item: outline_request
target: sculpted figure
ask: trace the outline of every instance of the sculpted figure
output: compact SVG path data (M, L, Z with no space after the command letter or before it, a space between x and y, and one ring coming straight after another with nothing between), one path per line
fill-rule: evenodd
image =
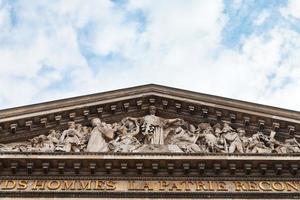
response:
M31 139L30 140L31 144L32 145L27 147L27 151L42 152L54 152L56 148L56 147L60 142L59 137L60 139L60 133L52 129L53 130L50 130L48 135L47 136L43 135L40 135Z
M78 147L79 143L79 137L78 139L79 133L80 132L76 129L76 125L75 122L69 122L68 125L68 129L63 131L61 136L59 140L59 144L57 145L56 150L60 151L71 152L71 150L75 152L79 152L80 151Z
M231 149L230 150L230 145L237 137L237 133L230 127L228 123L224 123L223 126L222 132L221 134L221 138L223 142L224 146L224 149L226 153L231 153L235 150L233 145L232 147L231 145Z
M16 142L5 144L0 144L0 152L52 152L56 151L73 152L78 152L82 151L91 152L168 152L183 152L192 153L196 152L219 153L279 153L283 154L300 153L300 149L299 136L296 135L283 141L279 136L277 141L276 131L271 131L270 135L266 135L261 132L257 132L250 137L246 136L245 130L241 128L234 129L228 123L220 124L218 123L213 126L209 123L200 123L196 129L194 125L181 119L166 119L156 116L156 110L155 106L150 106L149 109L150 114L140 118L136 118L126 117L120 122L109 124L102 122L99 118L95 118L91 121L92 127L83 126L74 122L69 122L67 129L62 132L54 130L50 130L48 135L40 135L23 142Z
M131 152L135 150L141 146L140 142L138 140L135 136L140 132L140 128L139 124L136 119L128 118L124 118L121 123L123 124L118 128L116 132L119 133L119 134L115 140L113 140L109 143L109 147L112 151L117 152Z
M137 135L140 131L140 124L139 124L137 119L133 118L124 118L121 122L122 125L120 129L123 131L121 131L122 135L120 135L121 139L123 137L133 137Z
M59 135L61 134L53 129L51 130L50 130L48 135L47 138L47 139L53 143L55 145L57 145L59 143L59 139L61 135Z
M274 143L277 144L276 149L275 147L275 152L280 153L300 153L300 145L295 136L293 138L285 139L284 143L278 142L277 140L273 139Z
M15 152L24 152L28 151L28 148L32 145L28 142L18 142L20 143L15 142L17 143L1 144L0 145L0 151Z
M236 152L241 153L245 153L245 149L248 144L248 138L244 135L246 134L245 130L241 129L238 129L237 132L237 136L233 139L235 140L231 141L229 148L228 153L232 153Z
M42 135L40 135L28 140L28 142L13 143L5 144L0 144L0 151L20 152L51 152L55 151L55 145L56 145L58 141L57 137L56 139L53 139L54 135L56 134L55 130L50 130L48 136Z
M286 139L284 144L287 150L285 150L287 151L282 153L300 153L300 145L295 136L294 137L290 139Z
M164 138L163 131L164 121L159 117L155 116L156 112L156 108L154 106L150 106L149 110L150 114L150 115L145 116L142 120L142 131L143 135L145 135L148 142L148 143L153 144L164 144Z
M55 146L53 142L49 140L47 136L43 135L38 135L40 136L35 137L32 139L30 139L31 145L32 146L27 146L27 150L33 152L53 152L55 150Z
M246 131L244 129L238 128L237 130L240 142L239 144L236 144L238 151L238 152L243 153L245 153L248 145L249 145L249 139L246 135Z
M102 121L98 118L94 118L92 121L93 130L92 130L90 138L87 145L86 151L89 152L108 152L109 150L106 140L112 140L114 137L114 133L116 130L109 124L104 123L106 122L100 122Z
M236 151L240 153L244 153L243 142L242 144L241 137L245 138L245 131L244 131L240 129L238 133L231 127L226 123L224 123L224 126L222 130L223 133L222 136L224 138L225 148L225 152L232 153L233 153Z
M203 138L204 145L203 143L202 146L204 146L206 152L216 152L223 148L221 144L220 145L219 131L218 133L219 128L217 126L215 133L214 130L209 123L201 123L198 125L198 129L196 131L199 135L199 137Z
M226 139L223 134L224 134L223 131L222 127L219 123L215 125L214 126L214 134L217 139L217 144L215 146L216 151L215 152L229 153L228 152L228 148Z
M149 110L150 114L141 119L142 123L142 132L146 137L147 143L154 144L164 144L164 140L163 129L164 124L163 120L159 117L155 116L156 110L157 109L153 106L150 106Z
M183 120L178 118L174 119L164 119L155 115L156 113L156 107L154 106L150 106L149 109L149 113L151 114L144 116L146 117L139 118L141 126L141 133L146 137L145 142L145 144L162 145L164 144L164 139L168 135L164 133L164 129L170 126L175 123L179 123L183 122ZM134 118L129 118L132 119L136 119Z
M183 129L182 127L178 127L175 131L175 135L171 138L171 144L175 144L176 145L185 152L203 152L203 151L196 143L200 135L192 132L187 129Z
M82 135L83 135L80 141L82 151L84 149L86 149L91 133L92 129L91 127L83 126L82 129Z
M79 142L78 147L80 151L84 150L86 148L88 140L89 140L91 130L90 132L90 130L87 126L83 126L80 124L76 124L77 135L79 140Z
M255 133L257 134L253 134L251 138L249 138L249 144L246 153L271 153L272 151L272 149L266 146L264 141L265 135L264 135L260 132Z

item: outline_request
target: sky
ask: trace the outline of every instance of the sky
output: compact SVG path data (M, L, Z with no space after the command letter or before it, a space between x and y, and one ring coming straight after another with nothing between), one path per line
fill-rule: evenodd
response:
M105 91L152 83L268 105L300 111L300 0L140 0L5 0L0 0L0 109L8 108Z

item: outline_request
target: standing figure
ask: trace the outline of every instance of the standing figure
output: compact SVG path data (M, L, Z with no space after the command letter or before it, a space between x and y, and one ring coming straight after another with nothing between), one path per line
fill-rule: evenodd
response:
M150 114L145 116L145 117L138 119L140 120L141 128L141 133L146 137L145 144L162 145L164 144L164 140L166 136L164 133L164 128L165 128L175 123L183 123L183 120L178 118L174 119L166 119L156 116L156 107L154 106L150 106L149 108L149 112ZM135 118L129 118L133 120Z
M228 153L234 153L236 152L241 153L245 153L245 150L248 143L248 139L245 135L246 133L244 129L239 128L237 129L237 133L235 132L233 132L230 134L225 135L225 137L230 143L228 151ZM228 137L228 135L230 136L232 137ZM236 137L233 136L236 135Z
M89 152L108 152L109 150L106 140L112 140L114 137L114 133L115 131L110 124L106 124L105 122L100 122L102 121L98 118L94 118L93 120L92 118L92 126L94 127L91 133L91 135L87 145L86 151Z
M150 105L149 110L150 115L146 115L143 119L141 129L142 127L142 134L146 136L147 143L160 145L164 144L164 138L163 131L164 121L159 117L155 116L156 112L156 107Z
M243 150L242 142L240 138L240 134L242 138L243 137L244 137L245 132L240 129L238 134L228 123L224 123L224 126L222 130L222 136L224 139L225 149L226 153L233 153L236 151L238 151L240 153L244 153L244 148Z
M78 152L80 151L78 147L79 143L79 133L77 129L76 130L76 126L75 122L72 121L68 123L68 129L63 131L61 136L59 140L60 143L57 145L56 150L61 151L68 152L75 151L73 152Z

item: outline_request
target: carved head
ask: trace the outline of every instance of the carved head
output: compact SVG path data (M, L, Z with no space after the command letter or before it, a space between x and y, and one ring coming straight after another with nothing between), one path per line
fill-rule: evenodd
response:
M216 127L215 130L215 134L216 136L220 136L222 132L222 130L218 127Z
M222 132L226 132L233 131L233 129L229 124L225 122L223 127Z
M149 110L150 115L155 115L156 113L156 107L155 106L151 106L150 105Z
M242 137L246 135L246 133L244 129L238 128L237 130L238 132L240 137Z
M76 124L76 128L77 130L81 130L82 129L82 125L80 124Z
M74 121L70 121L69 123L68 121L68 125L69 129L75 129L76 125Z
M210 129L210 131L212 127L211 126L209 123L201 123L198 125L198 129L202 131L203 130L205 130Z
M88 127L87 126L83 126L82 128L82 132L85 134L86 134L90 131Z
M95 118L91 120L92 126L94 127L99 125L100 123L101 125L101 121L100 118Z

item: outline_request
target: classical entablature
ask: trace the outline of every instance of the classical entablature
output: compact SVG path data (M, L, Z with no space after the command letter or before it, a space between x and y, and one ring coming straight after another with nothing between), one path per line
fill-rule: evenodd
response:
M152 84L85 96L8 109L0 111L0 163L1 167L0 178L0 188L9 190L4 193L0 191L0 196L21 196L26 193L30 196L40 196L39 189L44 190L44 196L75 196L67 190L72 187L63 181L77 185L72 191L83 197L96 197L98 193L94 191L100 177L103 181L106 197L117 197L125 193L129 197L168 197L225 197L229 194L237 199L242 191L245 198L253 198L266 192L269 198L299 197L300 183L298 172L300 153L300 112L240 101ZM94 188L83 192L82 183L78 180L87 180ZM155 185L154 181L161 181L151 188L148 184ZM15 182L8 182L11 175ZM20 179L26 181L26 189ZM136 186L134 181L145 186ZM35 181L45 181L45 186L41 183ZM176 181L181 181L179 189ZM153 192L146 195L145 190ZM23 189L25 193L17 192ZM175 181L167 183L163 181ZM145 183L140 181L151 181Z

